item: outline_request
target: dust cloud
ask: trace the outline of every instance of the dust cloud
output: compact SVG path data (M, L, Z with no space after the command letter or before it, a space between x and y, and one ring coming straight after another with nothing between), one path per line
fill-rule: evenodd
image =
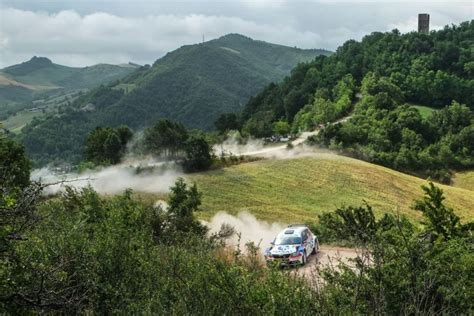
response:
M136 191L152 193L163 193L168 192L170 187L173 186L178 177L182 177L183 174L178 166L173 163L155 163L146 161L146 164L121 164L94 171L89 171L79 174L74 173L68 174L58 174L47 168L33 170L31 178L45 184L55 183L45 188L44 194L49 195L55 194L64 190L65 186L69 186L77 188L82 188L90 185L93 188L98 192L104 194L113 194L122 192L129 188Z
M244 140L239 133L231 133L224 142L214 145L213 149L214 153L218 156L226 156L233 155L237 156L244 155L249 155L249 153L262 150L264 148L264 141L261 139L256 139L252 138Z
M136 158L130 147L126 159L121 164L79 174L59 174L48 168L37 169L32 172L32 179L46 184L55 182L44 190L44 194L55 194L64 189L66 185L78 188L90 186L100 193L107 194L115 194L129 188L136 191L152 193L161 193L168 192L169 188L174 184L178 177L185 177L181 169L175 162L159 162L150 157ZM314 131L302 133L298 138L294 139L289 143L266 145L262 139L248 139L244 142L238 133L231 134L224 142L213 147L214 153L218 156L251 156L269 159L290 159L331 153L331 151L304 145L308 137L318 134L319 130ZM245 219L253 223L246 215L236 217L241 221Z
M261 221L251 214L247 212L239 212L236 216L223 212L219 212L208 222L204 222L210 229L210 233L217 233L224 223L232 226L236 232L241 234L240 245L241 249L248 242L252 242L256 245L259 245L261 251L263 252L270 244L274 239L278 233L282 231L287 225L277 222L273 223L269 223L265 221ZM237 235L234 235L228 242L233 245L237 245L239 241Z
M232 155L237 156L252 156L270 159L289 159L298 158L323 154L329 154L334 153L329 150L318 148L314 146L309 146L304 143L309 137L318 134L319 130L317 130L310 132L305 132L288 143L267 144L261 139L248 139L243 142L241 137L236 134L231 134L223 143L215 145L213 149L217 156L228 156Z
M321 129L321 127L312 131L302 133L297 137L287 143L283 143L267 145L265 143L262 139L249 139L244 141L238 132L231 133L227 139L221 144L214 146L214 152L219 156L223 155L224 156L234 155L241 156L256 156L271 159L288 159L321 154L331 154L332 152L328 150L305 145L306 140L310 137L318 135ZM335 124L344 123L351 119L352 115L348 115L330 124Z

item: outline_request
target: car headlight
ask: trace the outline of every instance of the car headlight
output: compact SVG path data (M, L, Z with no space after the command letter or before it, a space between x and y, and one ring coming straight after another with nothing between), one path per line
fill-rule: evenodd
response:
M297 251L293 253L292 252L291 256L298 256L299 252Z

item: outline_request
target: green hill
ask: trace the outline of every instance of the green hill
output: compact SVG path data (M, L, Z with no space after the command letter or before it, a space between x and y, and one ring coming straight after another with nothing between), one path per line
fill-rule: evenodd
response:
M360 87L363 79L369 72L381 77L386 77L401 89L401 99L411 104L422 104L431 108L443 108L455 100L474 109L473 81L474 69L471 50L474 36L474 21L467 21L458 25L448 26L441 30L425 34L414 32L403 34L396 30L384 33L376 32L366 36L359 42L352 40L347 41L328 58L322 56L309 63L301 65L293 70L291 75L278 85L269 85L247 103L242 113L244 124L253 118L259 120L261 128L257 132L261 134L271 133L271 123L282 118L292 124L296 114L315 99L315 93L319 90L319 97L337 99L339 91L334 90L339 81L348 76L354 79L356 87ZM426 109L420 108L422 115L427 116Z
M56 64L46 57L37 57L35 56L28 61L20 64L7 67L0 71L1 75L22 84L31 89L41 90L55 88L71 88L75 89L86 88L91 88L104 83L119 79L133 71L137 67L131 66L100 64L81 68L75 67L70 67Z
M306 50L256 41L242 35L230 34L215 40L199 44L184 46L159 59L150 67L143 67L117 84L96 89L78 99L71 107L60 116L54 115L48 116L24 129L23 141L30 156L40 163L50 162L55 159L65 159L73 162L80 158L83 151L82 146L86 133L97 126L112 126L126 124L135 129L143 128L160 118L168 118L180 121L191 128L212 129L214 121L221 113L241 110L250 97L270 82L282 80L296 64L314 59L318 55L330 53L323 50ZM88 104L93 104L93 110L81 111Z
M207 219L221 210L233 214L247 210L259 218L271 221L294 222L316 219L317 215L325 211L332 211L341 206L362 205L365 201L374 207L377 215L382 215L386 212L403 214L412 219L421 219L421 214L411 209L412 201L423 196L420 185L428 183L421 179L383 167L358 160L332 154L319 154L315 156L278 160L263 160L190 176L189 180L196 182L203 194L202 217ZM474 218L474 191L438 184L445 192L447 205L454 208L458 215L465 220Z
M474 168L474 70L472 54L474 42L474 19L425 34L416 32L402 34L397 30L383 33L376 32L363 37L361 41L348 40L330 57L320 56L310 63L302 64L295 68L287 78L279 84L269 85L249 101L242 112L241 132L259 137L272 136L274 123L278 121L290 125L294 132L310 130L321 124L335 120L351 112L353 118L346 124L333 126L312 139L313 144L337 150L351 156L425 178L430 177L449 184L453 172Z
M104 123L118 124L125 123L133 127L142 127L161 117L165 117L180 121L191 128L212 129L214 122L220 113L240 111L248 99L268 83L280 81L296 64L314 59L318 55L328 52L319 50L305 50L287 47L254 40L237 34L231 34L209 42L196 45L184 46L156 61L153 66L141 76L125 82L136 87L133 92L126 94L116 103L106 109Z
M53 63L50 59L43 57L37 57L35 56L28 61L15 65L0 69L0 119L6 119L10 116L24 109L36 107L34 100L41 100L47 97L64 95L76 91L88 89L120 79L134 71L138 67L134 65L119 65L99 64L92 66L82 68L65 66Z

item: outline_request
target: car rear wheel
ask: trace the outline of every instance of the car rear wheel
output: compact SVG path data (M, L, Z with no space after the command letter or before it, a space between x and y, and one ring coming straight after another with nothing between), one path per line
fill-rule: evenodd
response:
M314 246L312 251L311 254L313 254L313 255L317 253L319 250L319 244L316 238L315 238L314 242Z

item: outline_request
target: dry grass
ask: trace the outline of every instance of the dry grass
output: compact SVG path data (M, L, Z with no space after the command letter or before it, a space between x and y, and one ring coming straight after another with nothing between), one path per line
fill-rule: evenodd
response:
M235 214L241 211L249 211L258 218L270 221L295 222L316 219L318 214L346 205L361 205L365 201L373 206L378 216L386 212L403 214L412 219L421 219L420 214L410 208L414 200L422 196L421 184L427 184L424 180L382 167L358 160L331 154L321 154L314 157L259 161L189 176L189 180L196 182L203 195L202 218L207 219L219 211ZM440 185L446 194L447 204L455 209L458 215L465 219L474 219L474 192L464 189Z
M9 86L7 85L17 86L37 91L48 90L58 88L57 86L53 86L45 85L47 86L39 85L33 85L22 83L10 78L5 74L4 73L0 73L0 85L3 86Z
M462 172L456 173L453 179L453 186L461 188L468 190L474 191L474 171L464 171L466 172Z

